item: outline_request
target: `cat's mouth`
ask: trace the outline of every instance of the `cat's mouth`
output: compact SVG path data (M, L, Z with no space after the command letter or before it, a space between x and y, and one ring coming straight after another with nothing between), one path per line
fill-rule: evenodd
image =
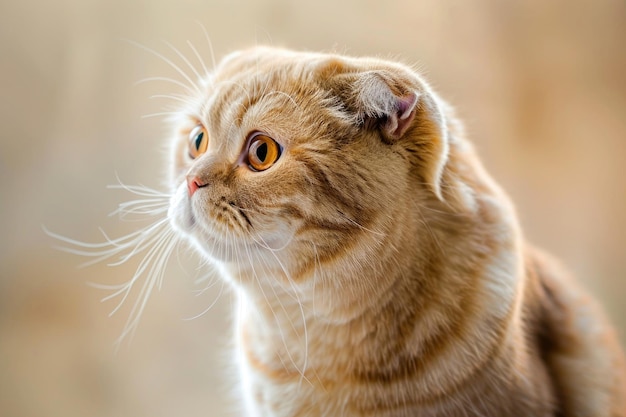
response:
M224 261L233 261L238 259L241 255L249 252L258 246L257 242L250 230L252 226L248 215L233 202L223 198L219 198L215 201L211 201L196 195L192 198L189 197L186 188L181 186L171 198L168 213L168 217L173 228L177 233L193 242L197 246L212 257Z
M242 265L246 265L254 259L263 259L266 264L278 256L282 257L293 248L295 228L290 221L276 221L275 217L268 213L263 214L240 207L236 202L222 195L211 195L211 189L196 190L190 197L186 184L182 184L171 198L168 213L170 223L175 231L190 242L200 251L214 260Z

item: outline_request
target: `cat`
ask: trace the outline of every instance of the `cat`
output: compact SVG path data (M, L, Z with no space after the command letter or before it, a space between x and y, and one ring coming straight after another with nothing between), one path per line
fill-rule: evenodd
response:
M596 305L553 260L524 241L512 203L483 169L453 112L414 71L401 64L380 60L259 47L227 56L207 79L196 105L182 112L178 135L173 139L172 183L175 189L168 215L174 228L208 258L219 264L225 278L235 286L241 299L236 340L248 416L626 416L626 381L623 357L615 335Z
M161 220L158 227L167 229L169 239L184 239L217 268L238 295L235 357L238 363L246 417L459 416L626 417L626 374L623 354L613 330L597 304L570 278L558 262L525 241L511 201L483 168L454 113L419 74L403 64L377 59L257 47L227 55L189 94L174 119L167 214L170 225Z

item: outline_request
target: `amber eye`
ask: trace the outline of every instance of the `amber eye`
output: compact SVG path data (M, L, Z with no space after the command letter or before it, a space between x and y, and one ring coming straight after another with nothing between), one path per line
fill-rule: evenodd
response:
M206 131L202 125L199 125L192 129L189 135L189 154L192 159L194 159L206 152L208 145L208 136Z
M280 145L270 137L262 134L258 134L252 138L248 150L248 161L251 168L256 171L263 171L268 169L277 161L280 156L281 150Z

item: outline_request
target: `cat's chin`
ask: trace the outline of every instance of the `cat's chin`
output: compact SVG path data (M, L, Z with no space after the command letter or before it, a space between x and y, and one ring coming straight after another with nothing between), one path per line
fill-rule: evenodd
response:
M192 209L184 193L178 192L172 197L168 212L168 216L172 229L191 244L200 254L212 262L219 262L233 264L238 264L247 263L250 256L258 250L258 245L254 242L249 242L233 237L217 236L215 231L212 233L198 221L196 219Z
M176 205L172 204L169 209L168 216L171 225L174 231L191 243L200 254L212 261L217 261L229 263L236 263L241 261L240 254L245 253L250 250L247 244L230 240L226 241L223 237L217 236L213 236L200 225L196 220L188 204L183 204Z
M216 261L244 266L259 260L259 258L273 259L292 243L293 237L288 225L277 226L273 232L266 235L259 234L255 237L242 235L237 233L230 233L208 224L206 219L197 217L187 195L186 187L181 186L171 197L168 213L168 219L173 230L193 245L199 253L211 261ZM268 263L267 259L264 263Z

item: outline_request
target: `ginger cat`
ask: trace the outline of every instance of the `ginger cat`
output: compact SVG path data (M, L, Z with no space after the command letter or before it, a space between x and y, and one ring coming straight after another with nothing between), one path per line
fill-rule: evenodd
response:
M228 55L205 81L202 91L180 115L173 150L172 184L174 191L168 215L173 226L222 271L239 295L237 350L248 417L356 416L517 416L626 416L626 378L624 360L614 332L594 302L549 257L531 247L523 238L512 203L484 170L453 113L416 72L402 65L382 60L297 52L261 47Z
M248 417L470 417L626 417L626 373L623 355L613 330L598 307L551 258L530 246L523 238L512 203L484 170L453 112L414 71L401 64L380 60L259 47L229 55L201 83L190 86L185 108L176 113L170 177L172 192L165 194L138 187L125 187L143 198L120 206L120 213L161 216L153 225L122 238L94 245L50 234L80 248L68 251L104 259L122 254L119 263L143 251L147 252L136 273L126 284L108 287L124 300L143 273L148 275L130 317L126 333L133 329L154 285L160 281L164 263L179 239L187 239L231 283L239 298L236 340L242 392Z

